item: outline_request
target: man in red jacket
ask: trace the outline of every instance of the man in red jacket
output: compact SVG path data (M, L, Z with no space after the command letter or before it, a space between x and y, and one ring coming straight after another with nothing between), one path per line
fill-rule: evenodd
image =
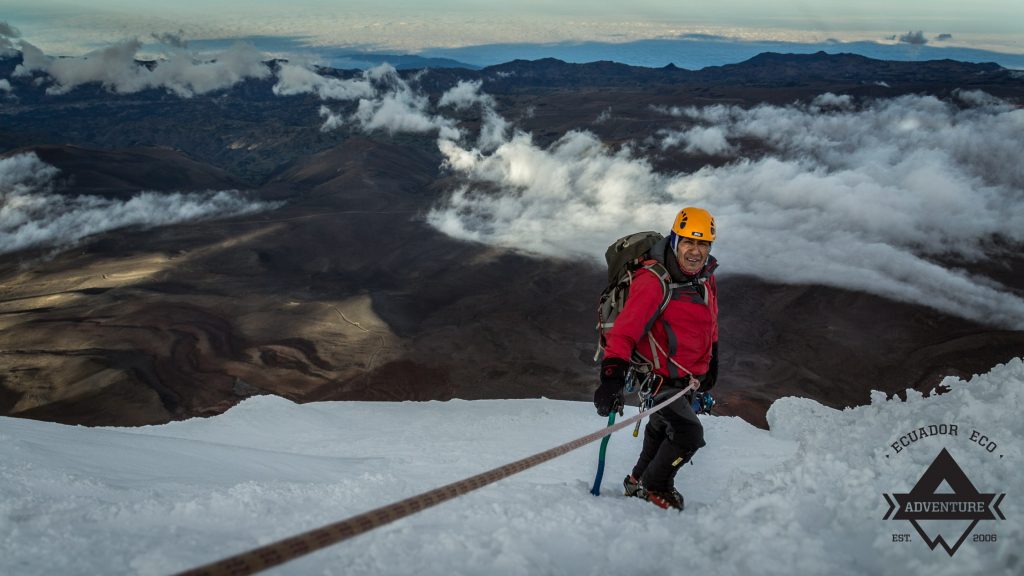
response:
M700 391L707 391L716 384L718 363L718 303L714 273L718 262L709 253L716 234L714 217L704 209L687 206L678 213L669 236L651 248L648 257L661 263L669 274L670 302L659 316L658 310L663 298L662 282L653 270L645 269L636 273L624 306L606 337L605 357L601 367L601 383L595 393L594 402L599 415L606 416L621 406L626 373L631 363L645 364L656 373L654 402L658 403L688 386L692 376L700 380ZM676 472L704 445L703 428L688 399L684 396L651 416L645 430L642 452L632 472L624 481L627 496L639 496L663 508L683 509L683 498L673 485Z

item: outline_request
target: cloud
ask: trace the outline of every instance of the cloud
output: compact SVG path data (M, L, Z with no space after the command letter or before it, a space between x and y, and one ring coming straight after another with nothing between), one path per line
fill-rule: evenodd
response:
M439 100L438 105L440 107L452 106L458 110L466 109L478 105L485 107L494 107L494 99L489 95L480 93L482 81L470 81L460 80L454 87L443 93Z
M59 173L58 169L39 160L35 154L18 154L7 158L0 158L0 193L6 199L33 193L33 192L48 193L52 191L53 181Z
M1002 101L998 98L980 90L971 90L957 89L952 92L952 95L965 104L972 106L985 107L998 106Z
M17 54L17 44L13 41L21 36L20 31L5 21L0 20L0 57L9 57Z
M909 31L905 34L900 35L897 42L915 45L925 45L928 41L924 36L923 31Z
M486 151L491 151L495 149L506 141L508 133L512 129L511 124L507 121L491 107L485 107L482 112L482 121L480 133L477 144L480 149Z
M55 193L55 182L60 170L41 161L35 154L27 153L0 159L0 254L30 248L47 247L58 249L70 247L88 236L128 226L154 227L188 221L227 217L275 208L278 203L252 202L237 190L163 193L143 191L126 201L109 199L97 196L68 196Z
M678 35L678 38L683 40L704 41L727 41L731 39L729 36L703 33L685 33Z
M24 40L19 42L24 62L15 69L15 76L27 76L34 72L42 72L50 77L52 84L45 90L49 95L64 94L83 84L98 83L110 90L119 93L133 93L148 89L162 88L186 98L195 95L228 88L248 78L267 78L271 73L263 61L263 55L250 45L236 44L226 50L202 56L178 49L172 51L149 67L139 65L136 60L143 43L137 39L133 39L75 58L52 58L45 55L39 48Z
M405 132L424 133L439 129L444 131L445 136L458 137L457 134L449 134L446 129L452 124L442 119L427 115L424 111L426 104L425 97L410 96L403 92L393 92L376 99L361 99L358 107L352 118L362 129L369 132L379 130L392 134ZM449 126L439 126L438 121Z
M327 130L339 127L347 123L366 132L381 131L391 134L408 132L415 133L427 133L437 131L440 138L453 139L461 138L462 134L452 119L430 113L430 102L428 97L419 93L388 63L363 71L360 79L348 80L330 79L298 66L282 66L278 71L279 82L274 87L274 92L281 96L303 93L314 93L324 100L358 100L355 111L346 119L322 106L319 114L327 119L320 129ZM504 119L490 121L490 132L503 130ZM473 90L464 88L454 98L461 102Z
M352 100L362 98L371 98L375 93L374 88L366 77L354 79L340 79L323 76L304 66L295 64L283 63L278 66L277 73L277 82L272 89L274 94L281 96L289 96L307 93L314 94L323 100Z
M4 92L9 93L12 91L12 87L10 83L7 79L0 79L0 92Z
M721 129L715 126L708 127L696 127L681 131L662 131L663 137L661 144L662 150L682 146L687 154L703 154L715 156L731 153L734 149L729 143L725 134Z
M377 95L371 99L360 99L352 120L364 130L369 131L381 130L391 134L402 132L424 133L438 130L441 138L459 138L461 134L454 121L441 116L430 115L428 111L429 99L424 95L417 93L407 82L403 80L392 66L385 64L368 70L364 73L377 89Z
M1018 152L1024 147L1024 111L1004 102L963 92L978 105L965 109L932 97L914 95L854 104L839 96L822 99L839 105L822 110L816 103L785 106L678 108L666 110L681 122L716 128L724 139L754 148L751 156L720 167L706 167L692 174L661 174L633 148L609 149L593 133L573 131L546 148L536 145L529 134L518 133L488 154L447 141L439 143L448 167L466 182L428 216L429 223L452 236L559 258L585 258L599 264L610 240L636 230L667 228L677 209L688 204L707 206L719 220L719 239L714 249L725 272L751 274L773 282L821 284L876 294L888 298L921 304L978 321L1020 329L1024 324L1024 301L994 282L937 262L984 260L997 236L1017 245L1024 243L1024 170Z
M811 101L810 112L819 112L825 109L833 108L834 109L846 110L852 108L853 102L852 97L848 95L838 95L828 92L817 96Z
M477 141L478 148L489 151L494 149L505 141L510 127L508 122L494 110L496 103L492 96L480 92L482 81L470 81L460 80L454 87L443 93L438 102L438 107L453 107L457 110L464 110L476 106L480 106L482 119L480 134Z
M442 141L439 146L449 168L466 176L471 183L455 192L447 206L432 211L428 220L449 235L560 257L573 254L596 258L599 250L601 255L625 215L631 221L638 216L630 214L637 200L659 187L661 179L644 160L633 158L629 150L610 152L593 134L573 130L545 150L534 144L531 135L519 132L489 155L466 149L451 141ZM491 194L473 184L481 182L501 186L505 193Z
M322 105L319 110L319 115L326 119L320 128L320 132L325 132L339 128L344 125L344 119L342 115L334 113L331 109L324 105Z

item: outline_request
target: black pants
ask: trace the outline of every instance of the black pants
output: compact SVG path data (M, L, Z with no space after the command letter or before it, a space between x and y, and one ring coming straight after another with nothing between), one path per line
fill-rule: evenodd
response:
M654 491L670 491L674 486L674 479L677 472L682 465L689 461L697 450L705 445L702 426L690 403L690 394L684 396L652 415L645 429L642 452L632 472L633 477L641 481L646 489ZM655 405L677 393L678 389L667 388L657 395L654 400Z

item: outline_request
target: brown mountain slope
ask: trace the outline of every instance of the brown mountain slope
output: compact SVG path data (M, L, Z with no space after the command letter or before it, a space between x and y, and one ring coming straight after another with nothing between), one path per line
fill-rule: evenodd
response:
M0 413L65 422L133 425L217 413L250 394L271 392L300 401L538 397L588 400L595 380L593 308L604 274L590 264L541 260L450 239L426 225L423 216L446 186L439 178L440 157L423 145L354 138L280 170L256 195L286 201L278 210L240 218L103 234L77 249L46 260L26 260L26 254L0 260ZM721 281L723 363L719 413L737 414L762 425L769 402L783 395L810 396L835 407L867 402L870 389L897 391L910 384L927 389L943 374L979 372L1024 350L1024 333L1001 332L915 306L890 302L873 296L822 287L768 285L756 279L726 274ZM103 193L124 194L133 189L133 178L180 168L188 158L150 155L145 168L108 161L118 153L76 149L46 156L76 183L95 173L109 174ZM195 169L212 180L217 170Z
M78 194L89 194L116 197L129 196L143 190L166 191L218 190L243 188L241 182L225 171L199 162L178 151L165 148L143 147L124 150L99 150L74 146L46 145L29 147L10 151L4 155L13 155L25 151L32 151L44 162L61 168L66 189Z

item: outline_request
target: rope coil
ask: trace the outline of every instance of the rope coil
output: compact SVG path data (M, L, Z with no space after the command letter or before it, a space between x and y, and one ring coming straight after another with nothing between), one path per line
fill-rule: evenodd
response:
M242 576L256 573L369 531L470 492L555 458L613 433L665 407L693 389L691 385L647 411L641 412L618 423L550 449L482 473L331 524L265 545L215 562L182 572L177 576Z

